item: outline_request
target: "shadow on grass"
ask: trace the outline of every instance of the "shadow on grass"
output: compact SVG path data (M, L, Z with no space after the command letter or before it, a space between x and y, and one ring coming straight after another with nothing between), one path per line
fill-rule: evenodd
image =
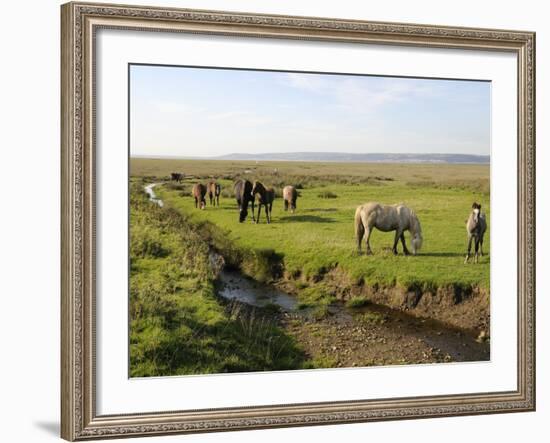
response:
M312 208L308 210L311 212L336 212L339 210L336 208Z
M464 257L466 254L466 252L462 252L456 253L458 252L421 252L417 255L421 256L432 257Z
M324 223L334 223L335 221L334 219L330 218L311 215L296 215L292 216L287 216L279 218L280 223L299 222L303 222Z
M363 248L360 252L354 250L354 255L361 256L368 256L373 257L377 255L381 257L388 256L406 256L402 251L400 246L398 246L398 255L393 254L393 251L391 247L381 247L378 249L373 249L373 253L369 255ZM467 253L443 252L424 252L420 251L416 256L413 255L412 252L408 255L411 257L417 257L417 258L426 257L459 257L464 258ZM486 253L485 256L489 256Z

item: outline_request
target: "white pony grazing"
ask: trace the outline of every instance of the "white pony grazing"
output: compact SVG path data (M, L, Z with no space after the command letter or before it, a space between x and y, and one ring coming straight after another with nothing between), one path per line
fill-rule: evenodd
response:
M366 233L366 244L367 254L372 254L369 241L374 227L384 232L396 231L392 252L397 255L397 242L401 240L404 254L409 255L410 253L406 246L404 235L404 231L408 230L411 234L411 244L413 256L419 251L422 245L423 237L420 223L414 211L403 204L389 205L384 205L374 202L369 202L357 207L355 214L355 229L358 251L361 252L361 242Z

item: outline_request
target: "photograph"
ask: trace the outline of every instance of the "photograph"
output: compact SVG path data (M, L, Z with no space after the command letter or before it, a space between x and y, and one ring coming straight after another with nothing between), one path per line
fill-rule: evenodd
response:
M454 12L445 19L427 8L416 18L393 7L387 16L359 7L358 15L344 10L277 5L225 11L214 5L130 5L69 2L60 7L60 157L59 169L60 303L59 321L60 436L69 441L248 430L274 436L277 428L370 424L368 436L387 435L386 420L394 430L421 419L447 430L450 417L536 411L536 317L536 31L541 24L518 21L516 10L507 22L494 15L494 4L485 16ZM24 218L36 229L36 216Z
M340 72L312 72L129 63L128 68L128 149L129 163L128 316L129 378L428 364L452 364L491 361L491 82L486 80L386 76Z

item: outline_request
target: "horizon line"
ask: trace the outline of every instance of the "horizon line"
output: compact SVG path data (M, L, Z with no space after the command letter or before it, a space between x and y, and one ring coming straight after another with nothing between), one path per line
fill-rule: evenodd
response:
M130 157L163 158L203 159L219 159L223 157L234 156L253 156L264 157L272 155L296 155L300 154L319 155L359 156L374 155L393 156L391 155L404 156L460 156L483 157L490 157L490 154L477 154L454 152L449 153L437 152L430 152L426 153L418 152L409 153L403 152L391 152L387 153L383 152L356 153L350 152L345 152L341 153L336 151L287 151L283 152L276 152L260 153L256 154L248 152L232 152L225 154L206 156L193 156L185 155L163 154L130 154Z

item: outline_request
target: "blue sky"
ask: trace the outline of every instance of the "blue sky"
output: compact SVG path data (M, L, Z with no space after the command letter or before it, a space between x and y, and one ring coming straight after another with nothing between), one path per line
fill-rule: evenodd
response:
M490 150L490 82L295 73L131 65L130 75L130 115L131 155L214 156L232 153L309 152L394 153L457 153L487 155Z

